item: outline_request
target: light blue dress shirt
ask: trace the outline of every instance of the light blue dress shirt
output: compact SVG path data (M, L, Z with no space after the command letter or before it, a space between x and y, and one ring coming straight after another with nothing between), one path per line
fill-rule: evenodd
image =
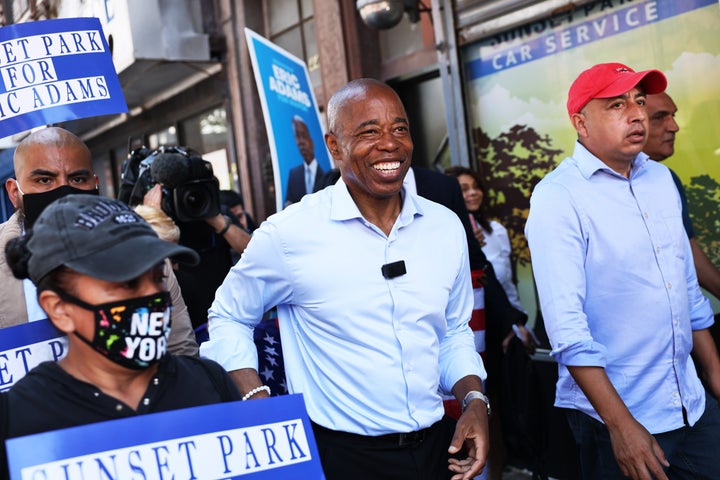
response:
M468 324L473 302L465 233L457 216L445 207L404 191L403 209L388 236L363 218L341 179L336 185L310 195L271 217L256 230L248 246L219 289L209 312L209 340L201 345L201 355L216 360L229 371L244 368L257 368L257 354L253 339L253 328L265 312L276 304L289 392L303 394L310 419L330 429L368 435L413 431L430 426L444 415L439 389L448 393L458 380L468 375L486 376ZM401 260L405 262L407 273L391 279L383 278L381 265Z
M704 410L704 391L691 358L692 331L709 327L714 322L710 302L701 293L696 277L689 243L682 224L680 200L669 170L641 153L634 159L629 179L613 171L577 142L572 157L566 159L537 185L532 194L530 212L526 227L535 278L546 328L559 369L555 406L579 410L601 420L565 366L603 366L610 380L634 417L653 434L683 427L682 407L686 409L689 423L693 426Z

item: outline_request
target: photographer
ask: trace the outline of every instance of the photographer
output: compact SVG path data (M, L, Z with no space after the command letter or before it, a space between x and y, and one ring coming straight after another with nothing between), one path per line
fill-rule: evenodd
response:
M217 235L221 235L227 243L238 255L242 253L250 240L250 236L246 230L240 227L227 215L219 213L211 217L204 219L207 224L212 227ZM147 192L143 199L142 205L147 205L162 211L162 186L158 183Z
M194 151L178 147L161 147L153 151L144 148L131 152L123 170L123 177L118 198L133 207L139 204L149 205L167 214L180 229L179 243L196 251L200 257L200 263L195 266L180 265L175 272L189 310L198 343L206 339L207 311L215 295L215 291L224 279L232 264L230 249L242 254L251 236L220 211L219 192L219 183L213 175L211 164Z

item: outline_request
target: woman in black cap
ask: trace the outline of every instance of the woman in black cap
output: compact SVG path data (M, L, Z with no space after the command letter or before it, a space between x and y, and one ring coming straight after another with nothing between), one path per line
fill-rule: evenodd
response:
M9 243L5 252L15 277L29 278L36 284L39 302L56 328L68 335L67 355L57 362L45 362L33 369L0 398L0 440L51 430L149 413L242 399L231 379L219 365L209 360L167 354L167 340L170 329L171 300L165 286L162 266L166 258L196 264L198 256L193 250L159 239L149 224L124 204L113 199L90 195L71 195L58 200L45 209L29 232Z

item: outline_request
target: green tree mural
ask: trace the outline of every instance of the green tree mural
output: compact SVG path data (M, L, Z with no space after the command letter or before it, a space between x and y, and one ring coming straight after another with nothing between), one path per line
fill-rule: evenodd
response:
M696 238L714 265L720 265L720 239L717 234L720 230L720 183L708 175L702 175L696 177L692 177L689 185L685 185L689 211L692 220Z
M489 215L497 219L507 228L511 243L513 264L529 265L530 256L524 229L529 210L529 199L535 185L550 171L556 166L561 150L552 148L552 140L546 135L541 135L532 128L525 125L516 125L492 139L480 128L474 128L473 135L476 157L476 168L483 179L486 189L485 206Z

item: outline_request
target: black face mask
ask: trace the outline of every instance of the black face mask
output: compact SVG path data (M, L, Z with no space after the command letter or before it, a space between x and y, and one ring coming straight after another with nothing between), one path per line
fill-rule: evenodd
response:
M49 191L38 193L30 193L26 194L22 193L18 183L18 188L22 195L23 211L25 222L25 228L31 227L46 207L54 201L65 196L72 194L91 194L98 195L99 192L97 188L89 190L81 189L67 185L63 185L55 189Z

